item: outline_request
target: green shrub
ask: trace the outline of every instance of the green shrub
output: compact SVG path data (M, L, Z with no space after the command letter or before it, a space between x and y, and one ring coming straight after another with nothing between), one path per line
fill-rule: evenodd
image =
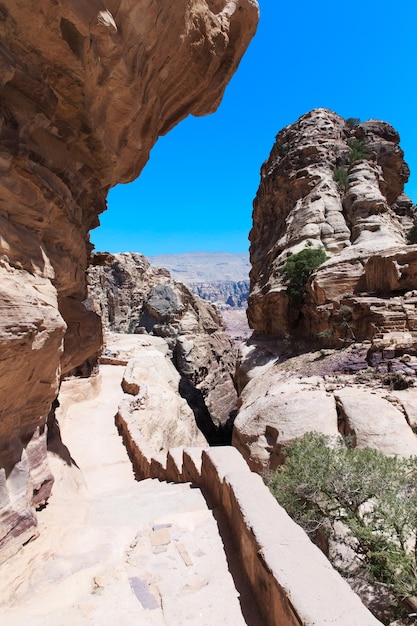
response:
M346 119L346 125L352 130L358 126L361 122L360 118L357 118L351 117Z
M366 570L370 578L384 584L399 601L406 601L413 607L417 590L416 530L417 510L417 457L407 458L386 455L375 450L346 447L341 443L330 449L328 437L315 433L309 433L291 444L284 451L286 458L284 466L270 473L266 481L277 500L287 511L313 538L323 537L323 533L332 536L334 522L342 522L349 531L342 540L356 553L360 566Z
M317 338L320 339L325 339L333 336L333 333L331 329L326 329L317 333Z
M311 242L307 242L307 247L299 252L291 255L286 261L284 266L281 271L285 282L287 283L287 292L292 301L298 305L302 304L306 291L306 285L311 274L328 258L323 247L313 248Z
M285 157L288 153L289 151L289 147L287 143L284 144L278 143L277 142L276 147L278 153L281 157Z
M348 144L350 149L349 158L349 163L353 163L360 160L369 159L370 156L364 143L364 142L353 137L348 140Z
M334 171L334 179L336 182L339 189L343 191L346 189L348 180L348 172L346 168L342 166L340 167L336 167Z
M399 372L395 372L385 375L382 381L384 384L389 386L395 390L403 390L413 386L413 379L408 379L403 375Z
M415 218L414 221L412 228L408 231L407 236L407 240L409 244L417 244L417 218Z

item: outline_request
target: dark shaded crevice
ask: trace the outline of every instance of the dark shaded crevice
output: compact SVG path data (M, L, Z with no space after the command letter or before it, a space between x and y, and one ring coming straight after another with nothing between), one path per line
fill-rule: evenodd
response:
M48 430L47 437L47 450L57 455L69 466L73 465L79 469L79 467L72 457L68 448L62 441L59 424L55 414L56 410L60 405L57 397L52 404L50 412L47 419Z
M181 376L179 387L179 392L181 396L187 403L193 412L198 427L205 437L210 446L214 446L231 445L232 427L233 421L230 426L230 421L235 419L232 415L224 426L215 426L213 422L209 411L205 403L202 392L193 385L185 376Z

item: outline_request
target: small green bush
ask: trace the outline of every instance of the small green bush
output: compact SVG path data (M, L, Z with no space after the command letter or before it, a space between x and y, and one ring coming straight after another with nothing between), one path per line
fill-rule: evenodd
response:
M348 140L348 144L350 149L349 158L349 163L351 164L355 162L360 160L369 159L370 156L363 141L359 140L353 137Z
M407 236L407 240L409 244L417 244L417 218L415 218L414 221L412 228L408 231Z
M413 607L417 594L417 552L416 531L417 509L417 457L407 458L386 455L376 450L347 447L341 443L335 447L329 447L329 439L317 433L309 433L284 448L286 459L285 465L267 475L266 481L277 500L298 523L316 540L324 535L332 536L334 522L342 522L349 531L342 540L356 552L358 563L368 574L369 578L384 584L400 602L405 601Z
M320 339L325 339L330 337L333 336L333 333L331 329L326 329L322 331L321 330L318 334L317 332L317 338Z
M399 372L396 372L385 375L382 381L385 385L389 386L395 390L403 390L408 388L413 385L413 380L407 379L404 375Z
M285 157L288 153L289 151L289 147L287 143L284 144L278 143L277 142L276 147L278 153L281 157Z
M346 125L352 130L358 126L361 122L360 118L357 118L351 117L346 119Z
M334 180L336 181L338 188L342 191L346 190L348 179L348 172L346 168L342 166L340 167L336 167L334 171Z
M311 242L308 242L306 248L295 254L292 254L286 261L284 266L281 271L285 282L287 283L287 292L292 301L297 305L301 305L305 296L307 283L310 276L319 266L327 260L327 256L323 247L313 248Z

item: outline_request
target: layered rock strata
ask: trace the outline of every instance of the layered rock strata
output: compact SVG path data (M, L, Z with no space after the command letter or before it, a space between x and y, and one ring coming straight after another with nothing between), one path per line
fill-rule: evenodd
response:
M113 184L131 181L140 173L158 136L165 133L188 114L203 115L214 111L255 30L258 17L256 0L201 2L185 0L163 3L150 0L92 0L86 4L67 0L42 0L33 7L23 0L2 0L0 4L0 76L1 98L0 121L0 220L1 224L0 255L1 288L0 343L1 350L0 387L2 402L0 429L0 547L11 551L35 533L34 507L47 499L52 481L46 462L45 421L57 392L60 375L75 368L100 352L102 341L98 319L82 304L86 296L85 273L90 246L88 232L99 223L97 217L106 207L106 193Z
M386 453L404 456L417 455L416 412L413 407L417 392L413 386L398 390L394 389L396 378L389 375L380 375L374 368L368 368L365 361L357 362L363 346L355 344L342 351L313 351L288 358L284 358L282 347L269 340L260 341L252 340L241 347L237 381L240 389L238 414L234 423L233 436L233 445L238 448L253 470L261 473L268 468L275 468L283 462L282 447L294 439L312 431L321 433L331 438L336 438L340 435L349 437L352 445L359 448L374 448ZM407 363L408 376L401 374L397 380L413 382L417 374L417 356Z
M400 147L398 133L385 122L371 120L361 124L343 119L331 111L317 108L281 131L269 158L262 167L260 187L254 205L251 239L251 291L248 316L250 325L258 335L303 334L310 338L325 333L334 346L351 339L372 339L384 333L397 330L415 333L417 329L417 310L413 293L417 278L417 246L406 246L405 234L412 224L415 210L403 191L409 172ZM323 246L329 258L315 273L307 286L307 295L301 307L295 305L288 296L282 270L288 256L305 248L307 244L313 247ZM358 145L363 154L354 152Z
M211 304L193 295L186 286L173 280L166 269L152 267L142 255L129 253L113 255L98 253L93 256L88 275L90 297L107 330L128 333L147 333L164 338L170 349L173 362L180 375L179 391L194 410L198 424L210 441L215 442L222 437L236 407L237 398L233 380L235 365L235 351L218 310Z
M281 463L281 446L309 431L318 431L330 436L349 435L356 446L377 448L390 454L413 455L417 452L414 416L410 400L417 370L417 245L407 245L407 233L416 217L416 209L403 192L409 173L396 131L386 122L346 120L326 109L317 109L305 115L279 133L269 158L261 168L261 182L254 205L251 239L251 290L247 317L255 335L242 349L236 379L239 392L239 411L234 426L233 441L256 471ZM291 254L322 247L328 258L308 279L304 298L300 301L288 295L288 283L281 272Z

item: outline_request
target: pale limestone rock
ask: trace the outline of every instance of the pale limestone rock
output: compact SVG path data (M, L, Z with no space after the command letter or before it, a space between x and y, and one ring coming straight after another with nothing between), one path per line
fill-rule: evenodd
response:
M95 309L101 316L107 329L122 332L145 332L164 338L172 351L173 361L181 376L181 392L189 401L197 415L206 435L211 438L221 437L223 429L228 429L227 423L236 407L237 398L233 382L234 368L234 349L230 338L226 332L223 320L216 307L194 295L186 286L173 280L169 272L164 268L152 267L143 255L131 253L112 255L104 253L94 254L88 273L89 295Z
M392 395L397 399L400 405L404 412L407 421L413 431L413 432L417 432L417 388L410 388L405 390L397 391L391 391Z
M396 408L387 400L367 391L351 388L347 388L334 393L342 418L341 429L344 434L352 436L356 447L361 448L374 448L388 454L397 454L403 456L417 455L417 438L408 424L403 413Z
M130 431L135 431L135 439L142 441L155 453L161 452L171 447L206 445L206 441L198 428L192 411L185 400L179 394L179 388L180 376L170 360L156 347L149 345L138 350L138 356L130 360L126 368L122 382L122 386L125 392L134 396L123 400L119 408L118 420L122 420Z
M324 388L323 381L320 377L292 378L285 381L276 368L270 367L248 382L240 396L240 407L233 429L233 445L238 448L252 469L259 472L268 467L276 467L281 460L280 449L282 445L308 432L315 431L331 437L338 437L338 420L334 398Z
M0 118L0 224L1 293L0 338L2 353L0 444L4 474L9 476L38 428L42 429L57 391L63 334L68 327L62 366L64 371L75 369L100 352L101 338L98 321L83 303L86 296L85 272L90 248L88 230L98 225L98 216L105 208L108 189L118 183L131 181L140 173L158 136L164 134L188 114L201 115L214 111L256 28L259 8L255 0L214 3L184 0L161 4L148 0L113 0L105 7L101 1L39 0L35 13L29 1L2 0L0 12L0 37L2 43L0 81L2 108ZM14 523L8 507L0 518L0 543L16 544L21 516L33 519L31 504L33 498L29 472L21 483L22 493ZM38 440L40 462L46 464L45 438Z
M126 365L132 359L140 356L144 348L151 348L160 352L165 356L169 354L169 348L167 342L163 339L155 336L119 333L111 332L107 332L105 336L105 346L103 354L99 361L104 364L121 365Z

